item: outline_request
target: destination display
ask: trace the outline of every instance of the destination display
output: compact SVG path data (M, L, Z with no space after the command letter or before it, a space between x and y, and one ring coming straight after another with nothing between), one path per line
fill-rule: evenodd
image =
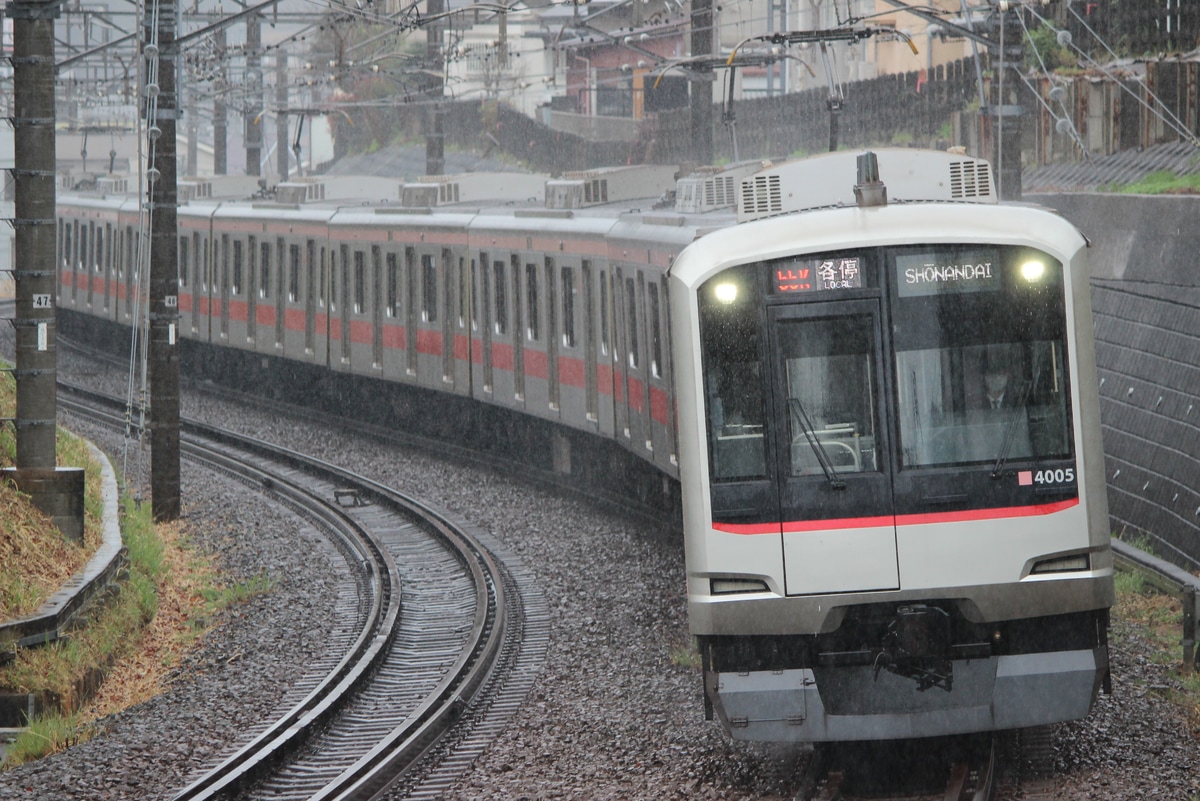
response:
M772 263L775 291L779 294L796 294L841 289L861 288L863 284L861 257L849 257L829 258L815 257L787 259Z
M899 297L913 297L949 293L961 293L998 290L1002 288L1002 279L998 252L995 248L969 251L911 254L896 255L895 266Z

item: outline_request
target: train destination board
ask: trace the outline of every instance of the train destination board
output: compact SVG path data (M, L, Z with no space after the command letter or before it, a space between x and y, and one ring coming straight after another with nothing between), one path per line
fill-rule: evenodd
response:
M896 268L898 293L900 297L911 297L950 293L987 291L1001 288L1001 274L997 251L992 250L968 251L896 255Z
M773 263L775 289L778 294L795 294L829 290L859 288L863 287L862 278L861 260L858 256L834 258L802 258L788 259Z

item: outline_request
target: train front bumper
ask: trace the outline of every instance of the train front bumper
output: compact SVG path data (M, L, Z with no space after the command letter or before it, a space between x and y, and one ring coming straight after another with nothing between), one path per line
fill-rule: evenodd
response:
M868 666L723 673L709 672L705 678L706 690L721 721L736 740L814 742L917 738L1029 727L1086 717L1108 668L1107 648L1000 656L954 662L954 682L950 692L938 687L921 690L913 680Z

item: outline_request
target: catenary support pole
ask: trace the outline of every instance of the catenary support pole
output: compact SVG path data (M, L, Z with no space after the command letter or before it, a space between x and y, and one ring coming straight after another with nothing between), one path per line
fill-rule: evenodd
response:
M33 503L51 518L67 539L83 541L84 469L56 467L57 303L55 149L55 99L54 22L60 13L58 2L9 2L4 14L13 20L12 59L13 70L14 186L15 241L13 263L16 297L15 327L16 435L15 467L3 470L3 476L29 495ZM72 281L83 271L71 270Z
M154 142L150 167L149 204L152 214L150 238L149 315L149 357L152 513L156 521L176 520L180 514L178 296L177 235L177 123L179 106L176 87L176 32L178 8L173 0L155 0L148 10L147 25L157 24L157 31L147 31L147 42L154 33L158 42L157 103L150 106L154 115L147 120Z
M286 51L279 47L276 51L276 93L275 98L278 109L276 120L276 163L279 181L283 182L289 179L289 159L290 155L288 101L288 56Z
M691 157L697 164L708 165L713 162L713 74L711 70L697 70L697 77L693 77L690 83L690 113ZM693 0L691 22L691 54L693 58L702 58L712 53L713 39L713 17L712 0Z

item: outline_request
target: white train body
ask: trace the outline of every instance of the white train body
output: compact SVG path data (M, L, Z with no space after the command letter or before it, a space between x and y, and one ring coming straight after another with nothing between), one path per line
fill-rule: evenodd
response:
M1085 241L1075 228L1050 212L1029 207L959 202L827 207L764 219L715 232L682 252L670 272L690 622L704 658L707 701L736 738L817 741L918 737L1031 726L1085 716L1107 672L1106 617L1113 595ZM786 178L820 204L828 175L814 182L799 169ZM854 162L845 157L834 193L855 185Z
M613 169L546 182L541 197L529 176L309 182L284 185L275 201L223 198L222 178L198 185L179 209L179 335L205 359L217 358L245 385L279 384L283 394L328 377L409 388L416 393L395 407L406 420L444 416L438 397L555 426L553 469L595 477L582 463L599 440L625 448L670 500L676 476L682 488L691 625L704 655L706 699L735 737L773 740L871 739L1017 727L1085 715L1107 668L1105 629L1112 588L1084 241L1075 229L1048 211L975 202L992 198L985 162L944 154L888 150L879 157L894 200L941 199L861 209L853 205L854 157L840 153L787 165L743 164L691 178L676 210L659 210L670 170ZM140 204L136 198L59 193L60 309L127 327L144 312L145 258L138 278ZM989 359L1008 369L1009 403L989 422L968 409ZM1033 253L1047 270L1033 304L1022 305L1012 273ZM931 325L953 309L981 321L1012 310L1029 318L1003 323L995 337L958 324ZM949 266L989 264L970 290L947 289ZM723 351L713 345L723 311L734 310ZM741 297L715 302L712 289L741 281ZM815 284L811 270L836 269L838 289ZM896 277L908 269L923 283L898 295ZM446 430L466 422L445 415Z

